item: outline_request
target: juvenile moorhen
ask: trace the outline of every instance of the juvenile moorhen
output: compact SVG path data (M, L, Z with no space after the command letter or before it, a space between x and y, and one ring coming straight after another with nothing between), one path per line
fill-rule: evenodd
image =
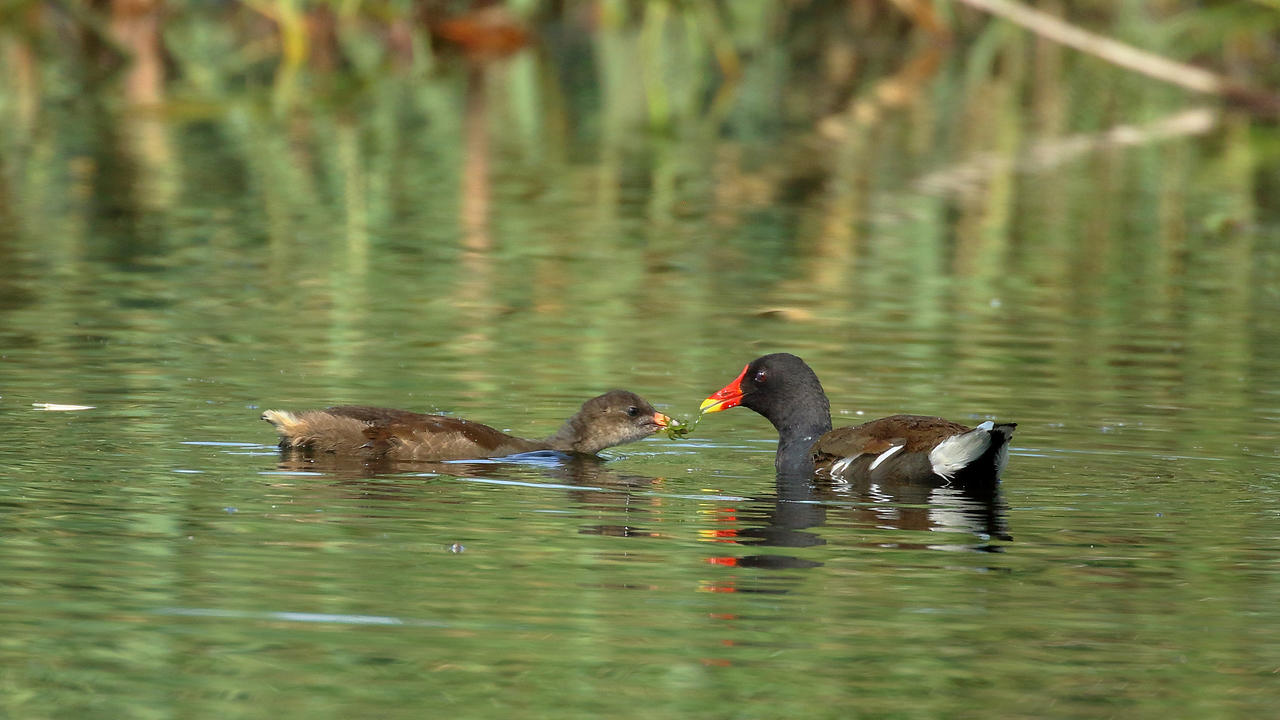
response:
M832 429L829 402L815 372L800 358L791 354L779 353L759 357L746 366L737 378L701 403L703 413L717 412L742 405L767 418L779 432L779 442L774 465L780 474L820 474L852 482L862 480L897 482L932 480L964 482L970 480L996 481L1007 460L1009 441L1017 424L984 422L973 428L936 417L897 414L857 426Z
M491 458L542 450L593 455L606 448L639 440L668 425L670 418L658 412L640 396L624 390L612 390L587 401L555 434L543 440L532 440L509 435L489 426L459 418L364 406L339 406L300 412L268 410L261 417L274 425L281 436L280 447L399 460L436 461Z

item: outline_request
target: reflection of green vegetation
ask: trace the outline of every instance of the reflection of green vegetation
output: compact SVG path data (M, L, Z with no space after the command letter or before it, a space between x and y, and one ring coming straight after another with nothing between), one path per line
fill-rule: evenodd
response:
M695 400L763 345L792 347L827 368L833 397L859 398L884 411L938 407L940 388L966 387L942 403L1003 409L1003 388L1081 384L1123 399L1142 371L1161 368L1158 406L1221 402L1229 378L1248 373L1273 277L1256 259L1271 247L1275 210L1259 187L1278 156L1270 131L1211 108L1187 117L1187 97L965 11L945 18L956 38L950 54L935 53L932 33L887 4L849 14L844 4L706 3L638 6L604 1L592 26L528 2L510 16L539 36L538 45L502 60L475 64L448 53L408 4L166 5L162 39L171 67L151 106L114 92L127 76L85 78L89 54L45 52L52 27L11 15L3 42L13 71L0 78L0 102L15 120L0 127L9 302L29 308L6 331L77 367L85 347L61 347L39 329L79 324L135 338L132 372L171 391L179 375L148 364L145 337L170 336L230 354L172 354L216 374L252 363L295 371L322 385L311 396L337 397L353 386L402 397L432 372L444 372L439 406L501 393L486 357L557 358L506 371L571 398L619 383L618 368L632 368L656 388L679 366ZM1184 22L1199 9L1154 16L1135 3L1111 14L1095 6L1092 27L1176 57L1184 38L1217 28L1234 65L1272 81L1271 47L1254 33L1276 21L1262 6L1212 13L1212 26ZM265 18L306 9L314 36L280 40L302 26ZM1051 411L1105 415L1086 393ZM1134 354L1139 368L1110 359L1117 352Z
M548 50L561 43L562 59L597 53L599 75L633 83L643 96L643 113L659 128L693 115L729 113L732 104L752 95L771 108L777 100L837 108L863 81L891 73L894 53L868 53L866 39L908 48L957 37L973 72L1015 71L1054 51L960 3L941 6L914 0L849 9L845 3L740 3L597 0L567 9L558 3L518 0L467 13L466 3L432 0L378 2L265 0L212 3L177 0L111 0L96 4L22 1L0 15L10 72L4 89L7 101L22 101L21 94L69 96L104 80L102 71L163 62L163 67L145 68L169 77L171 94L208 101L237 96L252 88L273 85L279 101L334 94L382 76L390 69L418 74L433 64L437 50L469 49L474 55L507 55L531 37ZM1208 7L1186 0L1173 3L1075 3L1063 8L1067 21L1178 61L1193 61L1215 72L1230 67L1235 78L1258 87L1274 87L1278 81L1276 32L1280 21L1272 0ZM799 64L810 78L791 92L778 82ZM1042 88L1045 76L1028 76L1021 82Z

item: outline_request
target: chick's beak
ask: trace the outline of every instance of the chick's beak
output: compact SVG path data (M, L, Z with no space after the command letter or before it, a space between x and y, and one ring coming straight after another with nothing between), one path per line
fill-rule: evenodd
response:
M652 421L660 428L665 428L670 425L671 419L667 416L659 412L655 412L653 416Z

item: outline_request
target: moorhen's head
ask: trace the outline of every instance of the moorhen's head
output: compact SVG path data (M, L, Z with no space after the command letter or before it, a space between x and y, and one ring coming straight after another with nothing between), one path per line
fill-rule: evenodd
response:
M669 417L655 410L651 404L636 394L623 390L612 390L604 394L586 401L575 415L569 419L553 439L556 449L594 455L605 448L640 440L667 426L671 422Z
M787 353L776 353L757 358L747 365L737 378L702 402L700 408L703 413L717 412L741 405L754 411L768 419L784 436L788 430L807 432L830 427L829 403L816 374L800 357Z

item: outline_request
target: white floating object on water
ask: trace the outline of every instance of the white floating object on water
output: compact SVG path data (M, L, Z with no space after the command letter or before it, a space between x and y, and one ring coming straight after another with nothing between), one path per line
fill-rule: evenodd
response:
M91 409L95 409L95 406L76 405L72 404L44 403L32 403L34 409L45 411L78 411Z

